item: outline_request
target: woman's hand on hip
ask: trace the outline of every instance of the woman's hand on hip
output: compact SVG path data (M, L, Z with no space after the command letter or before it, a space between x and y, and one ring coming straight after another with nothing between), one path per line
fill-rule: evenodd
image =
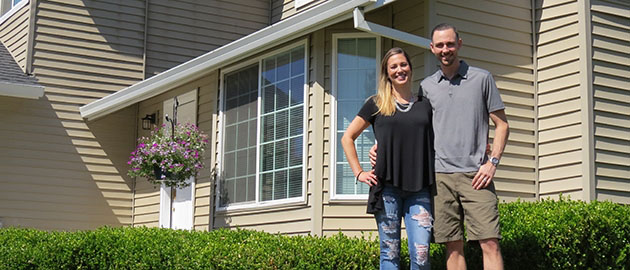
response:
M374 170L370 170L368 171L364 171L359 175L358 180L359 181L364 183L371 187L372 186L377 185L378 181L376 175L374 174Z

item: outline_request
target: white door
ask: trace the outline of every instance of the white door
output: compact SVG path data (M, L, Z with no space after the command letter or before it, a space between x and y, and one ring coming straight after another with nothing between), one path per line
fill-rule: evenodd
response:
M191 184L184 188L173 188L162 185L160 192L160 211L159 222L161 228L185 229L189 230L193 228L194 208L194 201L195 179L192 177L186 180ZM178 104L177 111L177 123L191 123L196 124L197 108L197 89L178 96L177 97ZM173 117L173 109L174 99L169 99L163 103L163 123L169 125L170 123L166 121L165 116Z

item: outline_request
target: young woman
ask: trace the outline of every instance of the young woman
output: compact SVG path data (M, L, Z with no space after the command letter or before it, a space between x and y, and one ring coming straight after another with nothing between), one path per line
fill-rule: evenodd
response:
M382 60L377 94L368 99L346 130L342 139L342 145L350 166L357 180L370 186L367 212L374 214L378 226L380 243L380 269L400 269L401 219L404 217L409 247L411 269L430 269L429 256L429 249L432 221L429 187L434 181L433 163L434 157L432 127L431 123L432 111L429 102L420 95L412 94L412 66L408 55L401 48L392 48L385 55ZM372 170L364 171L359 162L354 142L359 135L372 124L378 145L376 166Z

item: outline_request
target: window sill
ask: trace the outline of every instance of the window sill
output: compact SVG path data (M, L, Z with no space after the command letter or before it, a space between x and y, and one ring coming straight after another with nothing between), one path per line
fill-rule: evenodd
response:
M216 211L217 214L241 214L266 212L270 211L287 210L298 208L301 208L307 206L307 201L303 198L295 198L297 199L288 200L280 202L273 202L241 205L224 207L225 208L217 208Z

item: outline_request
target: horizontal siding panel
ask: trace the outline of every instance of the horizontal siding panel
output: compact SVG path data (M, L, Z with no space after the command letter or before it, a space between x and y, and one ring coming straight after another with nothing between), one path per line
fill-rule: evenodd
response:
M539 172L539 180L541 183L547 181L551 181L557 179L567 178L572 177L582 177L582 166L581 162L577 162L579 163L570 164L562 166L545 169L541 169Z
M570 190L578 190L582 189L582 177L572 177L574 178L563 179L559 180L551 181L540 182L540 194L554 193L558 193L563 192Z
M538 57L539 78L542 82L543 81L551 77L556 77L572 72L561 72L563 70L567 70L571 71L580 70L575 66L579 60L579 50L577 47L573 47L561 52L555 52L554 54L544 57ZM555 71L561 75L553 76L547 75L544 73L548 71L551 66L555 69L560 69L561 71ZM540 76L544 76L541 79ZM569 64L573 63L573 65Z
M369 217L362 217L354 218L346 217L332 218L328 218L324 219L323 224L323 228L325 231L340 230L344 231L348 230L377 231L377 227L376 222L373 216Z
M570 126L560 127L548 130L541 131L538 133L539 137L539 143L544 143L564 139L576 137L581 136L582 132L582 127L579 125L572 125Z
M606 76L613 76L622 78L626 78L630 77L630 67L625 67L620 65L614 64L607 62L598 61L594 59L593 64L594 64L593 71L594 75L596 76L599 74ZM630 51L629 54L630 56Z
M597 189L602 189L606 190L622 192L626 192L630 191L630 182L629 180L625 180L612 178L602 177L598 177L597 180ZM629 195L625 195L630 197L630 193Z
M630 25L627 21L628 16L627 13L625 17L618 15L614 15L603 13L595 8L598 6L591 4L591 10L592 22L602 25L607 25L613 27L624 29L630 29Z
M573 36L578 34L578 26L576 21L575 23L564 26L545 32L541 32L538 34L537 41L540 46L546 46L553 42L562 40Z
M547 143L543 143L539 144L539 148L538 150L540 156L545 156L549 155L556 154L568 151L572 151L581 149L582 145L582 137L573 138L557 141Z
M542 33L546 32L562 27L568 26L573 24L577 22L578 21L578 17L576 12L570 12L573 14L563 16L558 18L550 19L541 21L537 21L536 26L538 30L537 33ZM574 43L572 44L576 44L578 43Z
M538 94L538 102L539 106L549 105L550 104L568 100L575 99L580 97L580 90L579 86L569 88L560 90L552 92L548 92L543 94Z
M543 118L539 119L539 131L545 131L551 129L555 129L559 127L574 125L581 125L582 115L581 111L573 112L556 116L549 118Z
M553 155L545 156L541 156L539 159L539 168L542 169L574 163L581 162L582 158L582 150L577 150L575 151L571 151Z
M134 218L134 226L158 227L159 214L157 213L152 213L154 214L149 214L135 215Z
M555 103L543 106L539 106L539 117L544 118L558 115L576 111L581 109L581 99L573 99L562 102Z
M535 181L535 173L533 168L526 168L506 166L505 164L501 164L500 168L496 172L495 177L502 179L518 180L525 181L531 181L531 182Z
M579 85L579 73L573 73L575 74L570 74L566 76L556 78L546 81L539 82L538 87L539 85L539 94L544 94L548 92L554 91L567 88L572 87Z
M598 176L602 176L621 179L625 179L630 180L630 175L628 172L630 167L626 165L622 166L618 165L602 163L596 163L596 169L595 174Z
M618 52L607 50L609 51L602 50L595 48L593 50L593 59L596 60L603 61L611 63L625 63L627 69L629 65L630 66L627 62L628 56L627 56L630 52L630 46L626 47L618 48L621 50L626 50L626 48L628 52Z
M577 13L578 8L577 1L573 0L555 0L553 1L547 0L545 1L537 2L537 9L536 16L542 20L547 20L565 16L570 14Z
M554 63L548 62L554 66L548 66L544 69L541 68L538 73L538 77L539 81L545 81L556 78L564 76L575 72L579 70L579 59L565 59L561 60L559 59L555 59ZM572 53L577 53L576 51Z
M563 52L578 46L579 42L579 37L576 33L576 35L559 40L547 45L537 47L537 56L541 58L555 55L557 53Z
M356 218L372 218L375 216L366 213L366 200L363 200L350 203L340 203L330 202L323 206L323 218L343 218L347 217Z
M500 178L495 176L493 179L494 184L497 191L507 191L516 193L529 194L536 194L536 187L534 181L517 181L505 179Z
M615 165L626 166L630 166L630 153L624 153L609 151L600 150L596 150L595 153L595 161L598 163L603 163ZM630 146L630 141L628 143Z
M605 150L610 151L622 153L630 153L630 139L623 140L619 139L615 139L597 136L595 136L595 149L601 150Z
M595 98L594 101L594 108L596 111L607 112L611 114L606 114L607 118L601 117L599 118L603 119L607 119L610 123L611 122L627 127L626 123L630 120L627 116L630 116L630 112L629 108L630 104L623 102L617 102L609 100L603 100ZM617 116L613 116L614 113Z
M595 111L594 118L596 123L604 124L610 126L614 126L622 128L630 127L630 119L629 115L625 115L614 112L607 112ZM630 141L630 133L628 138ZM606 105L605 103L599 105Z

